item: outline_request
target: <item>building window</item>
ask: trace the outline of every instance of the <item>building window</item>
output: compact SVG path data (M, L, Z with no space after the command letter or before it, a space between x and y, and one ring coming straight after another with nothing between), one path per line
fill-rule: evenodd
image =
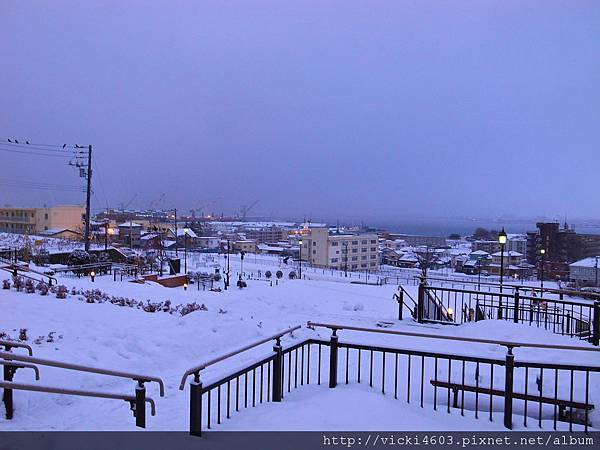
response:
M374 251L372 252L376 251L376 247L371 247L371 251Z
M47 220L48 220L48 213L45 213L44 215L44 219Z
M364 245L367 244L367 240L362 240L361 243L362 244Z
M338 246L340 244L336 241L334 241L330 243L332 244L330 245L334 246Z
M334 263L338 262L338 258L331 258L331 262Z
M352 241L352 245L358 245L358 241L356 240L357 241Z
M352 249L352 253L357 253L358 251L358 249L354 248Z
M371 254L370 259L376 259L376 255L372 255Z
M364 248L361 248L361 252L367 252L367 248L366 247L362 247Z
M366 254L365 256L364 254L362 257L361 255L361 260L366 260L367 258Z
M375 240L371 240L370 243L372 244L376 244L377 241Z
M354 256L350 259L353 261L357 261L358 259L358 257L356 256Z

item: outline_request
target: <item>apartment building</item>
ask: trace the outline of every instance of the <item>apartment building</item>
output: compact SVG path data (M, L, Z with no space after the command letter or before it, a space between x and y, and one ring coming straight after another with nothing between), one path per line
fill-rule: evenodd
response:
M266 243L270 243L286 241L288 238L289 231L283 228L273 225L272 226L259 228L252 228L247 230L245 234L246 234L247 239L253 240L260 244Z
M85 218L85 208L77 205L59 205L54 207L34 208L29 208L7 207L0 208L0 232L7 232L23 234L33 234L55 229L68 229L77 232L82 231Z
M327 228L311 228L308 233L302 235L301 256L302 260L308 262L317 267L345 270L370 270L378 268L378 235L374 233L359 233L353 234L332 232Z

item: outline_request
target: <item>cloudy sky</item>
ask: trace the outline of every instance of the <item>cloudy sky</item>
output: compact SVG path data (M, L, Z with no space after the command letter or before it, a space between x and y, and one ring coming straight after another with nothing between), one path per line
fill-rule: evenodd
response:
M254 214L294 218L388 220L433 216L564 215L600 218L598 183L600 160L600 1L561 1L404 1L278 1L24 1L0 0L0 142L15 138L38 144L94 144L94 209L128 203L133 207L159 206L230 213L258 199ZM14 148L0 143L1 180L12 180L0 188L0 204L83 202L82 193L28 189L13 180L78 186L81 181L66 159L6 151Z

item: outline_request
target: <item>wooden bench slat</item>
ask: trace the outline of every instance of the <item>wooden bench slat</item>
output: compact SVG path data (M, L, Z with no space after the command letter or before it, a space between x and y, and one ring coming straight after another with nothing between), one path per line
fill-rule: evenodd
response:
M594 405L585 403L560 399L556 399L542 396L542 397L534 395L526 395L522 393L515 392L513 394L513 398L535 402L540 402L565 407L571 407L579 409L590 410L594 409ZM449 389L463 390L469 392L475 392L483 394L492 395L503 397L506 393L504 391L497 389L493 389L468 385L464 385L456 383L450 383L442 381L430 380L431 384L437 387Z

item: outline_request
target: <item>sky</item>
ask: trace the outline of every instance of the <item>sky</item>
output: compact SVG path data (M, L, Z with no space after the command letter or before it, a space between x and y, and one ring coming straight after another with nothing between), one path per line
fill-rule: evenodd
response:
M67 159L11 152L6 139L42 144L93 144L94 163L92 208L120 207L174 207L230 214L258 200L250 215L317 220L396 221L419 217L599 217L598 176L600 157L600 1L592 1L458 1L257 1L0 1L0 165L3 169L0 179L82 186L83 182ZM84 193L19 187L0 184L0 204L84 203Z

